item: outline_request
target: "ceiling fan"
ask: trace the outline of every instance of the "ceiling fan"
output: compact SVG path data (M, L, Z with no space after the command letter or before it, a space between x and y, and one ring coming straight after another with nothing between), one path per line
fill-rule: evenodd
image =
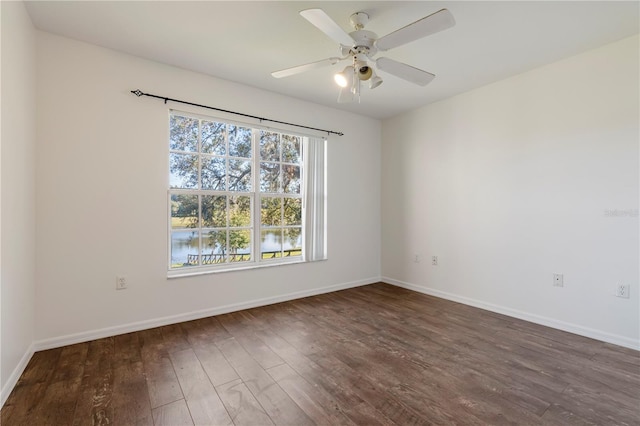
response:
M350 33L346 32L321 9L307 9L301 11L300 15L339 44L340 57L333 57L273 72L272 76L276 78L286 77L322 67L333 65L345 60L350 60L351 64L345 67L343 71L335 74L334 79L341 88L337 101L341 103L353 101L356 96L360 101L360 83L367 80L371 90L377 87L384 81L375 73L374 68L423 87L434 79L433 74L386 57L373 58L378 52L389 50L454 26L455 22L452 14L446 9L442 9L380 38L375 33L363 29L370 19L367 13L357 12L351 15L350 21L355 30Z

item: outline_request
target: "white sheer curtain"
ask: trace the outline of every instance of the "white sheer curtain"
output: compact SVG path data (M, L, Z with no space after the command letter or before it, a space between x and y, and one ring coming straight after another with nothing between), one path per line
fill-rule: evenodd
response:
M323 260L327 258L326 223L326 139L309 137L305 139L304 152L305 218L305 260L310 261Z

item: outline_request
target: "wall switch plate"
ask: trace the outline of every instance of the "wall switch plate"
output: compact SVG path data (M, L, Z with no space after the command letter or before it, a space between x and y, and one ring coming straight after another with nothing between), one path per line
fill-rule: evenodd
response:
M419 254L415 254L414 257L414 263L420 263L421 261L421 256Z
M559 287L563 287L564 286L563 279L563 274L553 274L553 286Z
M622 298L629 298L630 296L630 286L627 284L618 283L616 286L616 296Z
M125 277L117 276L116 279L116 289L118 290L122 290L127 288L127 281Z
M432 256L432 262L431 262L433 266L438 266L438 256Z

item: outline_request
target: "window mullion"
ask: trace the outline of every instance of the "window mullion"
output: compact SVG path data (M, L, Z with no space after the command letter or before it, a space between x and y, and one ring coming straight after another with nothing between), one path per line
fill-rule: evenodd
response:
M202 214L202 195L197 195L198 199L198 237L198 265L202 265L203 244L202 237L202 229L203 225Z
M198 221L197 225L198 233L198 265L203 266L203 247L202 230L203 226L202 211L202 194L197 194L198 204ZM203 190L202 179L202 120L198 120L197 150L197 160L198 164L197 179L197 190Z
M285 198L284 194L280 194L281 201L280 216L281 214L280 223L280 232L281 246L280 248L281 252L281 256L284 256L284 247L285 243L284 234L285 234L284 229L284 212ZM281 170L282 172L282 168L281 166Z

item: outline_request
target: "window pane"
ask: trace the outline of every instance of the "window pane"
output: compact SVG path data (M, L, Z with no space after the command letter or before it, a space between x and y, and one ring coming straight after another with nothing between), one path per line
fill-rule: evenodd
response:
M229 156L251 158L251 137L252 133L251 129L232 125L228 125L229 133Z
M206 232L203 236L203 249L202 264L208 264L222 263L226 262L227 246L227 231L221 230L213 231Z
M227 226L226 201L227 196L206 196L202 195L202 215L203 227L212 228L222 227L223 228Z
M300 156L301 138L297 136L287 135L282 135L282 161L285 162L300 164Z
M283 198L284 216L284 225L302 225L302 200L299 198Z
M229 214L230 226L235 227L247 227L251 226L251 199L247 196L239 196L235 197L230 197L229 202Z
M198 155L184 154L170 153L170 188L197 188L198 184Z
M197 144L198 140L198 120L196 119L186 117L171 115L170 120L170 149L184 151L197 152L198 148Z
M302 253L302 235L301 228L289 228L284 230L283 244L284 256L300 256Z
M198 195L189 195L171 194L171 225L172 229L194 228L199 226L198 221Z
M267 230L263 230L261 233L261 259L267 259L281 257L282 245L282 229L271 229Z
M224 158L203 156L202 159L202 167L201 171L202 177L202 189L215 190L222 191L226 189L226 166Z
M281 213L282 199L273 197L263 197L261 203L261 222L262 226L281 226Z
M251 161L248 161L229 159L229 191L238 191L247 192L251 191Z
M300 194L300 167L291 165L282 165L283 173L283 193L291 193Z
M271 132L261 131L260 136L260 156L261 160L270 161L280 161L280 134Z
M260 162L260 188L261 192L279 193L279 185L280 165L277 163L270 163Z
M226 125L222 123L206 121L202 121L201 126L202 135L201 138L202 143L201 152L206 153L220 155L226 155L225 139L226 129Z
M233 262L247 261L251 260L251 230L234 230L229 232L230 261Z
M199 235L198 230L191 230L187 231L177 231L171 233L171 268L178 268L186 266L194 266L198 265Z

